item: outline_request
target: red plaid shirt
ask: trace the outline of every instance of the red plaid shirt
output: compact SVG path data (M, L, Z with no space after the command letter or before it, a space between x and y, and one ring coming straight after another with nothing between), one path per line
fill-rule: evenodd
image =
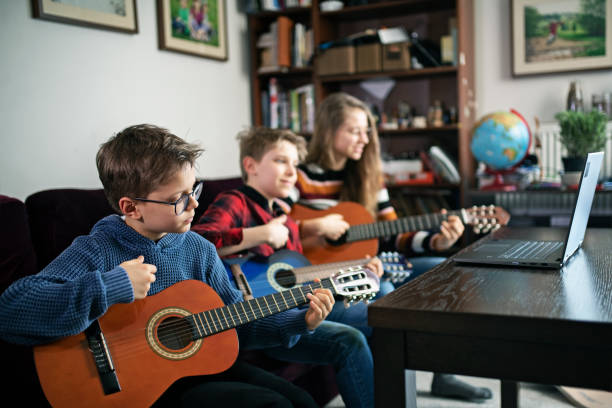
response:
M289 212L288 205L276 199L270 212L267 199L254 189L246 185L236 189L220 193L195 225L191 226L191 230L201 235L214 244L218 248L241 244L243 237L243 229L266 224L275 218ZM285 225L289 230L289 238L284 248L302 253L302 247L299 235L299 226L292 218L288 216ZM276 250L268 244L262 244L247 251L266 257L272 255Z

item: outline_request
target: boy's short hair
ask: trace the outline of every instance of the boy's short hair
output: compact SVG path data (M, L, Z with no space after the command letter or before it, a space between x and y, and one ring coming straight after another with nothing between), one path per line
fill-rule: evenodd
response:
M256 161L260 161L262 157L280 141L286 141L296 146L298 153L298 158L301 163L306 154L306 141L302 136L298 135L287 129L273 129L262 127L255 127L241 132L237 135L240 147L240 167L243 180L247 182L247 174L242 164L245 157L253 157Z
M189 143L171 133L166 129L147 124L141 124L129 127L114 135L106 142L102 144L96 156L96 161L99 177L104 187L105 194L111 205L116 211L121 212L118 203L121 197L145 197L176 174L181 168L187 164L194 166L196 160L203 151L198 145Z

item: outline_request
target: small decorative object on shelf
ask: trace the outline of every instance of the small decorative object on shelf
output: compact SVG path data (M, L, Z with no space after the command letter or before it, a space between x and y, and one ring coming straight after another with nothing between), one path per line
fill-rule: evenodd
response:
M526 121L515 109L509 112L501 111L492 113L484 116L474 125L472 132L471 151L476 159L486 164L486 173L494 177L494 182L487 185L484 189L504 191L515 191L518 185L512 183L505 183L504 176L515 172L528 154L531 145L532 133Z
M336 0L325 0L320 3L320 7L321 11L326 12L339 10L343 8L343 5L342 1Z
M581 87L579 81L572 81L570 84L570 88L568 93L566 109L568 111L584 112L583 103L583 99Z

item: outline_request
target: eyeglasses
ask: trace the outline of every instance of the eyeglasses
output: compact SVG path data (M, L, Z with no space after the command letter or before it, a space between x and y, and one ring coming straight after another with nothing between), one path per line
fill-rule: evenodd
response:
M186 194L182 194L179 199L174 202L170 202L155 200L140 198L132 198L135 200L143 202L148 202L161 204L170 205L174 206L174 210L176 215L181 215L185 211L189 204L190 198L192 195L197 202L201 194L203 186L203 182L199 182L195 187L192 192Z

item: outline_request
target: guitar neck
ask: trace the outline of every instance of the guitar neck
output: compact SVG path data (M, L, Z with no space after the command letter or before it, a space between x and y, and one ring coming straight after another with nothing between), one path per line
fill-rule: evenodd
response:
M302 286L261 297L198 313L189 316L193 327L192 335L194 340L202 338L246 324L262 318L282 312L305 304L309 302L306 295L318 288L329 289L335 296L336 292L331 279L325 279L306 286Z
M445 214L437 213L405 217L389 221L384 221L367 224L363 224L352 226L348 229L346 237L346 242L352 242L392 236L407 232L414 232L438 227L449 215L455 215L461 218L464 223L466 223L466 218L462 210L456 210L454 211L449 211Z
M313 265L295 268L293 271L295 275L296 283L300 284L313 281L315 279L320 279L327 278L336 272L341 268L363 265L368 262L369 258L363 258L361 259L316 265Z

